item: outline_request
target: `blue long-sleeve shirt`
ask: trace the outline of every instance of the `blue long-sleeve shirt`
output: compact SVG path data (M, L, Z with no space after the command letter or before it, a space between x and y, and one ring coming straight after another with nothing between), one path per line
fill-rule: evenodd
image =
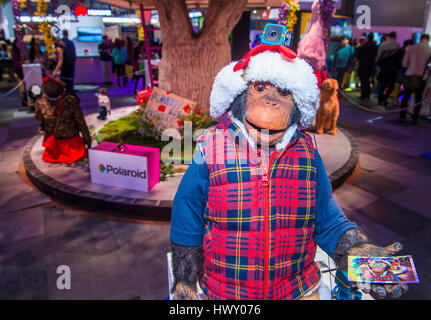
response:
M205 223L203 216L208 199L209 189L209 173L206 164L202 162L202 155L198 150L193 160L182 180L174 199L172 213L172 220L170 236L170 240L174 243L185 246L202 246ZM358 228L356 224L348 220L337 202L332 195L332 188L322 160L316 150L315 155L317 173L316 182L316 207L314 239L317 245L323 249L330 256L332 256L341 235L347 231L354 228Z

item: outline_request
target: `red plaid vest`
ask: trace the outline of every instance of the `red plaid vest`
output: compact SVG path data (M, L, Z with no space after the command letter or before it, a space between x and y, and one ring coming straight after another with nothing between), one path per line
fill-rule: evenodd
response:
M204 259L204 273L199 284L210 299L250 299L254 300L269 299L298 299L317 285L320 280L320 271L314 260L316 245L313 239L316 194L315 187L316 170L314 156L314 148L310 137L297 130L289 145L281 151L274 151L269 158L249 146L240 129L231 120L226 113L219 124L209 129L199 144L209 171L209 197L204 215L205 221L205 229L203 241Z

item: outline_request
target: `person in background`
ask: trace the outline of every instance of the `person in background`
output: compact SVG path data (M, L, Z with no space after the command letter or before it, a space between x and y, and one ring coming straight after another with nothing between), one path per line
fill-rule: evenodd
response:
M377 66L380 68L378 74L377 79L380 83L378 94L378 101L379 105L386 107L388 103L388 98L391 94L395 87L395 83L397 72L402 64L403 56L403 52L401 48L397 48L395 49L389 49L383 52L377 62Z
M403 85L406 69L402 64L398 67L395 82L395 88L390 97L396 100L400 97L401 93L402 95L401 88L402 83ZM403 60L406 52L413 44L414 46L414 41L410 39L403 42L403 48L399 49L401 50L401 63Z
M36 100L35 109L35 114L36 120L40 122L41 128L45 133L43 144L45 148L42 156L42 160L47 162L69 164L87 157L87 153L86 146L91 149L91 137L77 98L67 90L65 83L53 77L45 76L42 84L43 95Z
M341 41L341 46L334 55L334 58L332 70L334 71L334 76L337 80L339 84L340 89L344 89L344 84L343 82L345 73L351 70L353 66L354 58L354 49L349 43L349 38L343 37Z
M361 99L369 99L371 93L370 82L375 70L375 65L378 48L374 41L374 34L369 32L368 37L364 39L364 44L357 50L358 68L358 75L360 79L361 85Z
M127 36L126 39L126 47L127 59L126 64L133 66L134 64L134 47L132 39L131 40L130 36Z
M399 49L401 48L401 46L396 40L397 35L394 31L387 35L386 36L386 40L383 42L381 44L378 50L377 57L377 59L381 59L380 58L385 51Z
M361 37L357 42L355 46L354 47L355 52L354 67L354 78L355 86L356 88L360 88L360 81L358 73L358 61L357 57L359 48L365 43L365 37Z
M60 73L60 78L66 85L68 91L72 93L74 92L74 77L75 73L76 51L73 42L68 39L68 31L63 29L63 38L56 41L55 45L57 57L57 64L53 72L54 77Z
M144 89L145 85L145 70L140 70L140 65L139 60L144 60L146 56L145 49L145 43L144 41L140 41L137 47L135 48L134 53L134 59L135 63L134 64L134 82L135 80L134 88L134 92L136 95L139 82L141 78L143 83L142 85L142 89Z
M21 54L21 50L18 46L17 40L15 39L12 46L11 55L14 71L15 73L18 77L20 81L22 81L24 76L23 77L23 72ZM22 91L20 88L21 97L21 101L22 105L27 105L27 95L25 91L25 87L23 85L22 87Z
M53 76L55 77L60 75L60 70L62 69L64 62L64 52L65 46L64 42L58 39L57 39L54 44L56 51L56 65L52 73Z
M393 50L401 48L398 42L396 42L396 33L394 32L389 33L391 34L384 34L381 38L381 40L378 52L376 59L376 63L379 61L383 54L383 53L388 51L389 50ZM384 88L382 89L382 83L376 76L376 79L375 79L377 83L375 87L374 86L373 91L378 97L381 91L385 89ZM380 68L377 64L377 75L380 71Z
M30 42L29 55L29 62L32 63L36 60L36 41L35 37L32 37Z
M103 79L104 84L112 84L111 79L111 72L112 68L111 63L112 58L111 53L111 45L107 35L105 35L104 34L102 43L99 44L98 48L100 56L101 62L102 67Z
M420 43L412 46L407 50L403 60L403 66L407 69L405 75L404 83L405 89L404 96L402 101L401 108L407 108L409 100L412 94L415 94L415 101L416 105L412 119L413 124L417 124L422 104L420 103L427 80L423 78L427 75L428 64L431 60L431 47L429 46L430 36L427 34L423 34L420 39ZM407 110L401 111L399 121L404 122L407 114Z
M67 30L63 30L63 36L62 41L64 42L65 46L65 57L67 61L67 64L70 64L70 72L65 70L68 75L64 76L66 77L69 75L71 80L65 79L68 81L65 81L69 90L74 93L74 78L75 74L76 56L76 49L74 44L73 41L69 40L68 36L68 32Z
M105 120L107 115L107 114L111 115L111 106L109 97L107 95L107 89L103 87L99 89L99 90L97 98L98 100L98 110L99 114L97 118L101 120Z
M120 86L121 80L122 77L124 87L127 83L127 78L125 75L125 66L127 59L127 53L121 40L117 39L115 42L114 47L112 51L112 55L115 66L117 78L117 85Z
M353 53L351 59L350 67L348 69L344 79L342 80L346 83L344 83L344 89L348 89L350 88L350 84L353 83L356 85L357 81L356 82L357 74L357 62L355 52L356 54L356 49L359 45L359 43L358 39L353 39L350 43L352 47L353 51Z

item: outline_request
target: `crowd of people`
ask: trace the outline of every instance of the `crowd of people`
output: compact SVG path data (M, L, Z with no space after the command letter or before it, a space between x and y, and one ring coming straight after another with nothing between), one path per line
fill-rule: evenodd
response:
M430 37L426 34L422 35L420 43L416 44L413 40L405 40L402 46L397 42L397 35L395 31L383 36L378 46L374 34L370 33L359 40L352 40L344 36L329 63L329 69L331 76L337 80L341 90L348 89L352 79L360 89L361 94L360 99L365 100L369 99L373 91L376 95L379 105L386 108L390 97L397 99L402 97L401 107L406 108L412 95L415 95L416 107L412 118L413 123L417 123L421 107L422 98L427 86L428 66L431 60L431 48L429 44ZM76 51L73 41L69 40L68 33L65 29L61 38L55 40L55 57L48 56L46 49L40 41L33 36L30 43L20 48L16 42L0 41L0 60L10 60L9 68L2 70L3 62L0 66L0 81L4 80L2 75L7 71L9 81L14 82L17 75L19 81L23 79L22 63L40 63L42 67L42 74L58 77L65 83L68 91L74 93L74 84L76 57ZM105 86L113 85L112 81L112 73L116 74L115 78L118 86L126 86L130 77L134 83L135 94L142 79L142 89L145 85L145 74L141 61L147 58L145 45L142 40L135 46L131 38L111 40L105 35L98 47L102 68L102 78ZM400 113L400 121L404 121L406 117L406 111ZM25 105L27 97L24 90L21 97Z
M102 63L103 81L105 85L112 85L111 77L112 73L116 74L117 86L126 86L128 82L128 78L131 78L134 83L134 93L136 94L140 82L142 79L142 90L145 86L145 73L140 62L146 58L146 51L144 41L141 41L135 46L131 38L127 36L125 41L117 38L114 42L105 35L98 48ZM152 59L161 57L157 52L151 51Z
M49 56L44 44L36 37L32 37L29 43L24 43L20 46L15 39L13 42L5 40L0 43L0 57L5 63L2 65L7 66L6 70L0 69L0 81L4 80L3 75L7 73L9 82L16 82L16 76L20 82L24 79L23 64L37 63L41 65L41 71L42 77L48 75L57 77L65 83L68 91L74 93L75 62L76 64L76 50L73 41L69 40L67 30L62 31L62 38L55 39L55 56ZM20 88L22 104L27 105L27 94L22 85Z
M0 41L0 81L6 80L2 77L6 74L9 82L21 81L24 77L22 65L25 63L36 63L41 64L42 76L49 75L57 77L66 84L67 90L74 93L74 85L76 58L76 51L74 43L69 38L67 30L63 30L61 38L55 39L55 55L49 56L44 44L37 37L32 37L30 42L19 46L16 41L12 42L6 40ZM126 86L130 78L134 84L134 94L137 90L145 87L145 73L143 69L143 64L139 62L146 59L146 51L144 41L141 41L135 46L131 38L127 36L124 40L120 39L111 40L105 35L102 42L98 45L102 69L102 77L104 85L113 85L112 80L112 74L115 73L116 82L118 86ZM21 92L23 105L27 104L27 95L24 89ZM152 58L159 58L161 54L152 50ZM157 39L153 39L152 45L156 44Z
M424 92L427 87L429 72L429 65L431 61L431 47L429 46L430 36L426 34L422 35L418 44L411 40L405 40L402 46L397 42L396 31L383 36L378 46L374 34L370 33L359 40L351 40L345 37L341 40L339 47L336 51L330 65L330 72L332 77L338 80L340 89L344 90L348 88L352 79L361 90L360 100L369 100L372 92L376 94L379 106L388 107L388 101L391 96L397 99L402 97L401 108L406 109L412 95L415 94L415 108L412 118L412 123L417 124ZM408 111L404 110L400 114L399 121L404 122Z

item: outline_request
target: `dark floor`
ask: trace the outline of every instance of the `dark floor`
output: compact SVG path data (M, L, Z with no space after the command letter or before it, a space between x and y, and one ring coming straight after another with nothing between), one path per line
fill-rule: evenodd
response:
M24 146L29 139L37 133L37 122L20 106L19 97L15 94L0 101L0 299L165 299L168 295L166 255L169 245L169 225L124 223L109 221L84 214L73 209L52 203L50 198L25 183L18 171ZM369 122L377 116L349 105L342 99L341 117L339 123L356 137L361 149L360 161L362 173L354 185L345 185L335 191L335 195L348 217L359 225L376 244L388 245L394 241L400 241L405 245L402 254L413 255L421 283L412 285L410 291L403 299L431 299L431 190L431 161L421 157L421 152L431 152L431 124L426 120L421 120L418 126L407 124L402 125L397 122L397 114L390 114ZM113 108L134 104L133 88L110 89ZM72 290L58 290L56 286L58 275L55 269L60 265L67 265L71 268ZM84 113L97 112L95 90L78 93Z

